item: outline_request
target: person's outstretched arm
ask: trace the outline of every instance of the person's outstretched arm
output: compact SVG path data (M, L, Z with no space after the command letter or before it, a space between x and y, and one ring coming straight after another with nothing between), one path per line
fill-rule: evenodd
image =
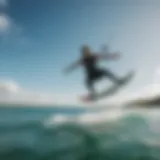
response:
M81 62L83 61L80 60L76 61L76 62L72 64L68 67L65 69L65 73L68 73L72 71L78 67L83 63Z
M101 60L118 60L120 57L120 53L118 52L114 52L116 53L108 53L104 54L106 53L100 54L96 54L97 58Z

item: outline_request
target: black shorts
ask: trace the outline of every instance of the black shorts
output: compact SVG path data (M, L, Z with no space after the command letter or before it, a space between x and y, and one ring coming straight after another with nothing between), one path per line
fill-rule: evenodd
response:
M108 71L103 69L97 69L95 70L94 70L88 74L88 80L90 80L90 81L99 79L105 76L107 76Z

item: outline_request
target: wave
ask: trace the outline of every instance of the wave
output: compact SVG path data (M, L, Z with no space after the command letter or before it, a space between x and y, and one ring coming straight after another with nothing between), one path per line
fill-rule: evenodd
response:
M96 159L104 160L108 159L113 160L118 160L116 159L125 160L127 159L134 160L160 159L160 149L159 144L160 136L159 132L153 132L153 117L150 121L148 114L146 118L146 112L129 111L125 111L121 109L116 110L87 113L76 115L68 115L62 114L50 115L49 117L39 120L26 122L13 127L7 130L7 127L0 130L1 134L0 139L0 159L11 160L31 159L36 160L49 160L53 159L68 160L98 160ZM1 132L1 131L5 129L5 132ZM150 115L155 115L155 112Z

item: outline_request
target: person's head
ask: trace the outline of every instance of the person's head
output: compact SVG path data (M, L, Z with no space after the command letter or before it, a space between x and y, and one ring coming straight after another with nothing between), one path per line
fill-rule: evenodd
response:
M83 47L82 45L81 52L83 57L87 57L91 55L92 53L90 48L88 47L90 46L85 45Z

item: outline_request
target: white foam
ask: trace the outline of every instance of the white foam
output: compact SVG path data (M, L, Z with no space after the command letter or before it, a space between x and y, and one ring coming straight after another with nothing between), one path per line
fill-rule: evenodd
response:
M97 124L105 122L116 121L121 117L123 116L124 112L119 109L117 109L115 110L105 111L105 110L97 112L90 112L77 115L70 115L62 114L54 115L48 119L45 123L47 126L50 125L60 124L67 123L74 123L78 124L87 125Z

